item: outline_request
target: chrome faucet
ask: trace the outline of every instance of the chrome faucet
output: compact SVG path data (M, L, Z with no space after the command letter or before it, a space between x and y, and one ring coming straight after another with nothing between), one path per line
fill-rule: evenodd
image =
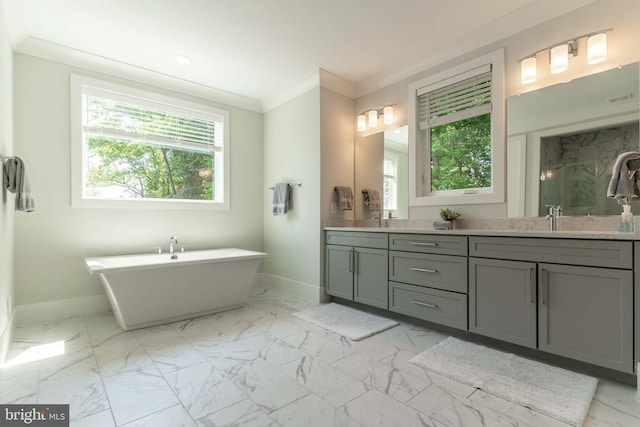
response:
M550 221L549 226L550 224L549 231L556 231L557 229L557 218L558 216L562 216L562 210L561 206L557 205L545 205L548 209L548 214L546 215L546 219Z
M383 212L382 210L377 210L376 209L375 214L371 219L372 220L377 220L377 226L380 228L382 226Z
M177 236L172 236L171 238L170 236L169 252L170 254L174 254L174 250L175 246L178 242Z

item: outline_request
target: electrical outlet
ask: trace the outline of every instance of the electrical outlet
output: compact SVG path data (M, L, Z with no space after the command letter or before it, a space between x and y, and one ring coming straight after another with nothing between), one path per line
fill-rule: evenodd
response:
M336 214L337 212L337 206L335 202L332 202L331 205L331 214Z

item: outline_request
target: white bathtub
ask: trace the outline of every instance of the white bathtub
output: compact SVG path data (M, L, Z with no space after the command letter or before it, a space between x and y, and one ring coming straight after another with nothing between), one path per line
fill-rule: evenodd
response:
M91 274L99 274L103 283L117 322L125 330L136 329L223 311L239 307L246 303L260 260L268 255L264 253L232 248L183 252L175 254L157 254L114 256L84 259Z

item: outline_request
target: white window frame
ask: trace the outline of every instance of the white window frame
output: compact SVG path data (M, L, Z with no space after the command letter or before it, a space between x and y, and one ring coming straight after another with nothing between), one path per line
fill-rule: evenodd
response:
M409 206L434 206L464 204L504 203L505 191L505 123L504 74L504 50L501 49L412 83L409 86L409 109L408 120L413 129L409 134ZM491 140L491 186L480 189L465 189L441 191L428 191L423 188L423 175L432 173L426 163L431 162L421 162L431 150L427 142L423 144L420 140L419 135L420 131L418 121L418 92L426 87L432 88L443 87L468 78L476 74L489 64L491 68L492 76Z
M78 75L72 74L70 78L71 156L71 207L86 208L161 209L195 209L230 210L230 204L229 111L223 110L205 105L122 85ZM111 93L114 99L125 97L129 99L135 98L136 104L154 108L162 107L165 111L187 112L194 117L207 118L214 114L223 124L223 134L221 150L216 151L216 195L219 200L147 199L104 199L84 198L83 193L83 187L85 180L84 160L86 148L84 142L82 124L82 96L84 87L105 93Z
M393 206L385 206L384 209L388 211L394 211L398 210L398 168L399 156L386 152L384 154L384 161L390 161L393 169L393 173L389 175L383 172L383 180L388 178L391 182L389 194L389 200ZM384 194L383 199L384 201Z

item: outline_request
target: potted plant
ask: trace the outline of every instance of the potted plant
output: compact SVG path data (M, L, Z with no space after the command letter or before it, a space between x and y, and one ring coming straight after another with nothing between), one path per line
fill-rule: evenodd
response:
M447 208L440 210L440 216L443 221L434 221L434 229L453 229L453 223L460 215L460 213L451 210Z

